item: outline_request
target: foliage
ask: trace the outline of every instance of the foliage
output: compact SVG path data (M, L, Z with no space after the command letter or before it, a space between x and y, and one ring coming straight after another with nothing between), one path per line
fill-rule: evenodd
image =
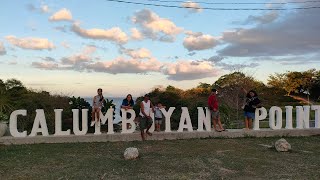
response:
M9 116L5 114L2 112L0 112L0 122L4 122L7 123L9 119Z
M275 88L282 89L286 91L288 96L293 94L300 95L300 96L305 95L309 96L315 100L319 100L320 92L319 93L320 87L320 71L316 71L315 69L311 69L306 71L301 72L295 71L289 71L285 73L279 74L277 73L273 75L270 75L268 81L268 85Z
M14 79L10 79L4 82L0 79L0 113L6 116L10 115L12 111L19 109L23 109L27 110L27 116L20 116L18 122L18 131L22 131L26 130L29 134L31 132L36 114L36 109L43 109L45 113L45 116L48 128L50 134L54 133L55 125L55 114L54 109L63 109L62 115L63 119L63 129L67 129L67 125L72 124L72 113L71 109L76 108L90 108L90 104L83 99L79 97L79 98L72 97L72 98L62 95L52 95L46 91L37 91L28 89L23 85L21 81ZM88 116L91 117L91 109Z

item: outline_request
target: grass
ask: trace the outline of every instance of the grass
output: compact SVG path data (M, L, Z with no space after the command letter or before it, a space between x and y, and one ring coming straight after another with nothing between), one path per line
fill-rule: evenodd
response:
M320 166L320 136L308 137L286 138L288 142L292 145L293 151L285 153L280 153L262 145L270 145L275 142L278 138L251 138L229 139L200 139L165 141L125 142L91 143L57 144L45 144L0 146L0 179L320 179L320 171L317 170ZM123 152L128 147L137 147L141 155L139 159L127 161L123 157Z

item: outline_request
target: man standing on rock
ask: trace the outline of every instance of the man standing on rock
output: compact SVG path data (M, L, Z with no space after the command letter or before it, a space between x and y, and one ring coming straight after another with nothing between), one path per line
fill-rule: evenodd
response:
M215 89L213 89L212 88L211 93L208 99L208 106L210 110L211 114L212 122L213 120L213 125L214 129L218 132L225 131L225 129L223 129L220 119L220 116L218 106L218 102L217 97L218 91ZM220 129L217 129L216 124L218 124L219 128Z
M139 114L141 118L140 119L140 128L142 140L145 140L145 133L150 136L152 136L152 133L149 132L149 130L151 127L153 122L151 116L151 110L154 111L154 109L153 105L150 100L150 98L148 94L147 93L144 97L144 99L140 104L140 114ZM146 132L143 131L146 129Z

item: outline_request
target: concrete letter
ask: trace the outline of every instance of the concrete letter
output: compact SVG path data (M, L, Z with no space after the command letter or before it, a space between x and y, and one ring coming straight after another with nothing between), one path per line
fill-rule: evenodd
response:
M311 109L315 111L315 128L320 128L320 105L313 105L312 104Z
M296 115L297 129L309 128L310 114L310 106L297 106L296 109Z
M108 119L108 130L107 134L114 134L113 123L113 114L114 110L113 108L109 108L105 115L105 117L101 111L100 110L100 114L101 124L105 124Z
M286 110L286 125L285 129L293 129L292 118L292 112L293 106L285 106Z
M272 106L269 111L269 127L274 130L279 129L283 128L282 127L282 110L281 108L276 106ZM275 120L276 119L276 123ZM275 117L276 115L276 118Z
M69 129L66 131L62 131L62 113L63 109L54 109L55 115L55 132L54 136L57 136L70 135L70 129Z
M73 131L75 135L86 135L86 134L88 130L88 109L82 109L82 129L80 132L79 125L79 109L72 109L73 115Z
M47 136L49 135L46 121L44 111L43 109L37 109L36 111L36 115L33 126L31 133L29 136L36 136L38 132L41 132L43 136ZM40 128L39 126L40 124Z
M165 132L171 132L171 123L170 119L172 114L175 109L175 107L170 107L167 112L164 108L160 109L162 112L165 118Z
M136 115L134 110L132 109L124 110L126 109L121 109L122 115L122 130L121 134L133 133L134 132L136 128L136 123L135 125L134 120ZM131 128L129 129L127 129L127 123L130 123L131 124ZM131 115L130 119L127 119L127 113L130 113Z
M180 117L180 122L178 130L178 132L183 132L183 129L186 128L187 128L189 132L192 132L193 130L190 116L188 110L188 108L186 107L180 107L182 108L181 119ZM185 123L186 121L186 125Z
M27 115L27 111L25 110L15 110L17 111L13 111L10 116L10 121L9 126L10 134L14 137L26 137L27 135L27 131L19 132L17 129L17 116L20 115L25 116Z
M260 130L259 126L259 122L260 120L264 120L267 116L267 114L268 114L266 109L263 107L261 108L256 108L255 115L254 123L253 126L253 130Z
M203 107L197 107L198 111L198 127L197 131L204 131L203 128L203 124L205 125L206 131L211 131L211 117L210 110L206 107L205 106L206 112L206 116L203 109Z

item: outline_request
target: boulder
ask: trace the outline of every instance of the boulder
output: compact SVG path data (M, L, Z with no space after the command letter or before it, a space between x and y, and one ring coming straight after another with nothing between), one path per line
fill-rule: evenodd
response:
M275 147L278 152L286 152L290 150L291 150L291 145L284 139L282 138L278 140L275 142Z
M0 136L1 138L4 134L5 136L6 131L7 133L8 128L7 124L2 122L0 122Z
M131 148L127 148L124 153L124 158L127 160L135 159L138 158L139 154L139 152L137 148L129 147Z

